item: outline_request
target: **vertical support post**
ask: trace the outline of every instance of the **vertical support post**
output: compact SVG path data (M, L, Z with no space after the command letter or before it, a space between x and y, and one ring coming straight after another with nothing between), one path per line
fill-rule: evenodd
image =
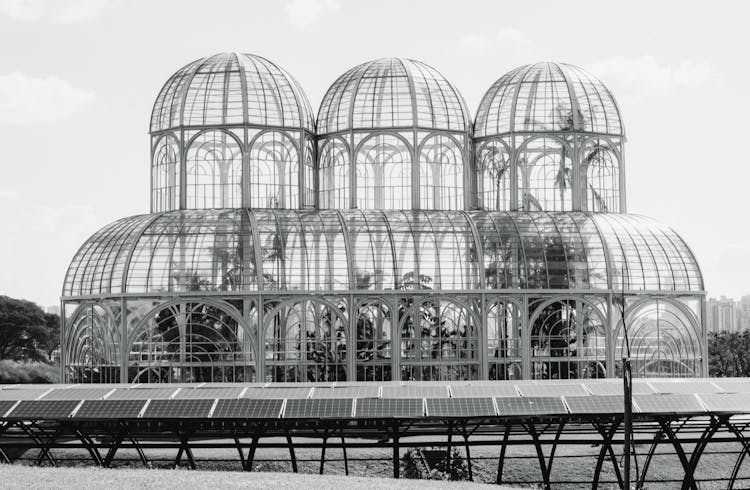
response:
M624 439L623 450L624 454L623 473L623 488L630 489L631 474L630 469L632 431L632 375L629 355L623 359L623 377L624 399Z
M400 364L401 356L400 321L401 321L399 310L400 297L397 293L392 296L391 335L391 351L392 371L391 380L401 380L401 368Z
M479 379L484 380L489 380L488 351L488 325L486 297L485 293L482 293L480 299L480 309L479 314L480 322L479 327L480 331L479 354L480 368Z
M606 377L615 377L615 361L617 342L617 338L616 334L617 328L617 322L615 318L614 305L611 289L607 297L607 325L605 329L606 349L605 355L606 365Z
M397 479L400 477L400 464L399 437L399 427L398 422L394 422L393 427L392 443L393 451L392 460L393 458L393 477Z
M522 352L522 375L523 379L531 379L531 360L530 331L531 326L529 324L529 308L528 295L523 295L521 320L522 322L521 334Z
M120 344L120 383L129 383L129 350L128 319L127 300L123 297L121 300L121 307Z

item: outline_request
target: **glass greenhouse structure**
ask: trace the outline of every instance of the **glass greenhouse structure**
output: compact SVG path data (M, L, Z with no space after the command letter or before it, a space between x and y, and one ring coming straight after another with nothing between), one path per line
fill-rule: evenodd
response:
M623 123L613 95L598 79L571 64L541 63L520 67L501 77L485 94L473 122L460 92L435 69L421 62L403 59L379 59L352 68L332 83L315 117L302 88L286 71L260 56L229 53L201 59L182 68L169 79L157 97L151 119L151 213L120 219L97 232L76 252L63 285L63 378L70 382L334 381L556 379L609 377L619 375L627 331L635 376L706 376L705 292L700 269L686 242L670 228L647 217L626 214Z

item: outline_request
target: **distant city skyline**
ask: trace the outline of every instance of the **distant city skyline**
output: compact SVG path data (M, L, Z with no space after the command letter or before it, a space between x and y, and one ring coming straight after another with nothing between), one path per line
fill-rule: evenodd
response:
M684 2L637 3L618 12L618 23L602 22L599 3L545 4L544 16L522 4L491 2L343 2L336 0L295 0L262 3L217 1L210 10L202 2L88 1L0 1L0 43L6 47L0 72L0 138L5 152L0 177L0 293L48 305L57 304L67 266L80 245L98 229L120 217L149 211L149 142L145 123L164 80L177 68L201 57L224 51L252 52L276 61L306 88L314 110L337 75L368 59L394 55L422 60L438 69L462 92L473 115L484 92L503 74L516 66L546 60L572 63L588 69L612 89L622 110L628 139L626 156L628 213L648 215L673 227L689 244L700 263L709 295L739 298L750 293L750 227L740 225L746 221L750 157L737 142L745 140L750 93L745 87L750 69L743 61L750 37L745 25L745 4L726 4L718 10ZM327 56L317 56L316 45L329 47Z

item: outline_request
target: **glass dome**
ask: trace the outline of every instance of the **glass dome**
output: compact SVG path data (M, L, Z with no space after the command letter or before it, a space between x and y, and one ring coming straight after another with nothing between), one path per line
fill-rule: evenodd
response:
M242 207L267 208L297 208L314 206L314 118L308 99L298 84L286 71L261 56L235 53L222 53L195 61L177 71L166 83L157 97L151 119L152 190L151 197L151 210L155 212L179 209L200 209Z
M63 293L69 297L116 293L165 293L169 292L286 290L309 291L422 289L439 290L524 289L602 290L622 288L643 291L702 291L703 287L699 266L686 244L672 229L643 216L572 213L404 212L358 211L208 210L175 212L124 218L100 230L85 243L70 265Z
M471 187L468 171L470 159L471 125L468 111L460 92L435 69L419 61L397 58L384 58L361 64L344 73L327 91L319 110L317 127L319 138L319 208L398 209L429 209L454 210L467 208L470 195L463 190Z
M481 101L475 121L475 136L482 137L517 132L542 132L575 131L596 133L614 136L625 136L619 108L611 92L593 75L578 67L561 63L543 62L519 67L504 75L492 85Z
M221 53L194 61L177 71L164 85L156 99L152 113L150 129L151 133L179 127L194 127L236 125L242 124L302 129L314 132L314 116L308 100L303 90L291 75L279 66L260 56L240 53Z

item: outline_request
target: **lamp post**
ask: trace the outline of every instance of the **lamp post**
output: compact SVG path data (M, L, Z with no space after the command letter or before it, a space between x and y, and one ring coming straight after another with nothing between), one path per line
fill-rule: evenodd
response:
M625 315L625 282L624 269L623 267L621 294L620 309L623 332L626 348L625 353L622 359L623 370L624 410L624 441L623 450L624 454L623 473L623 487L628 490L630 489L630 470L632 427L632 376L630 356L630 348Z

